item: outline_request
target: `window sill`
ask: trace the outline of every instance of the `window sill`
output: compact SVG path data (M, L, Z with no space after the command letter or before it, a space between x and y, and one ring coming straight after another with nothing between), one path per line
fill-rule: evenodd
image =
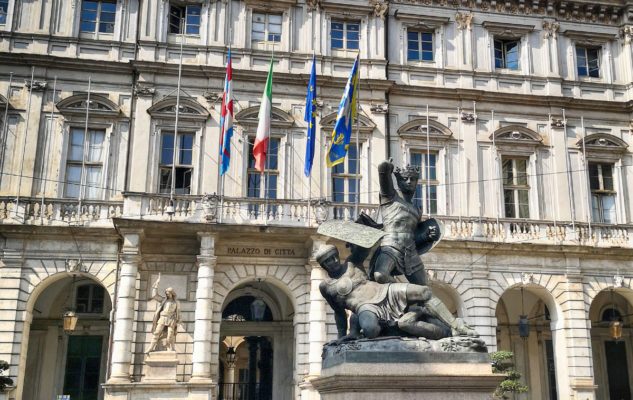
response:
M85 32L80 32L79 34L79 38L82 39L103 40L113 40L114 38L114 34L112 33L105 33Z
M198 45L202 42L201 41L200 35L185 35L183 36L179 34L168 33L167 36L167 43L174 44L180 44L181 42L181 37L184 37L184 40L183 44L186 45Z
M578 82L595 83L605 83L604 79L601 77L600 77L579 76L578 75L577 80Z
M350 50L344 49L332 49L331 52L333 57L346 58L355 58L358 53L358 49L348 49Z

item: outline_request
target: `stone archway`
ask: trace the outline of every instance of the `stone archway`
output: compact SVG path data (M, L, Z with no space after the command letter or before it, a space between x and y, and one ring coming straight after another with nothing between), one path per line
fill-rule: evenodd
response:
M62 394L68 394L74 399L103 399L103 392L100 386L106 378L110 331L111 294L95 276L84 272L55 274L41 282L32 293L27 304L27 313L31 318L25 326L21 365L23 369L23 385L21 392L23 398L38 400L50 399ZM74 332L64 333L62 315L69 310L75 311L78 319Z
M214 314L219 326L218 361L217 377L226 381L227 375L226 354L221 352L228 350L227 342L243 339L245 343L234 349L249 359L244 371L234 370L234 375L230 380L246 379L246 382L233 382L232 387L255 385L261 389L255 392L257 397L246 397L246 399L264 400L269 398L288 400L292 399L296 372L296 333L297 316L305 306L298 309L297 300L306 289L307 279L304 268L285 266L256 266L233 266L217 269ZM257 322L252 320L248 306L256 297L262 299L266 305L265 321ZM222 392L223 399L234 399L228 393L230 384ZM236 312L234 305L240 301L245 302L241 307L245 312ZM270 389L266 385L267 379L272 383ZM233 311L225 313L229 307Z
M552 328L560 319L560 310L550 292L545 287L530 283L526 284L513 285L502 293L497 302L495 315L497 322L497 348L501 351L511 351L514 355L515 368L522 374L522 380L530 389L528 393L518 396L519 399L553 399L560 398L559 381L560 356L557 357L556 348L557 344L561 347L561 339ZM521 337L519 329L519 321L522 315L527 317L528 329L528 337Z
M617 288L611 286L600 291L594 295L589 308L589 319L591 326L591 343L594 377L597 388L596 398L603 399L612 399L631 398L633 383L631 375L633 371L633 331L631 327L631 315L633 315L633 290L621 287ZM614 321L623 323L622 334L621 338L613 338L609 328Z

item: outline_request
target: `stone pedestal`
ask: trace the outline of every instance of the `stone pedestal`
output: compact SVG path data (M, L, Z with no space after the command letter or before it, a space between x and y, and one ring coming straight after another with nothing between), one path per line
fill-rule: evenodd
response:
M175 351L158 351L156 352L152 352L147 355L145 362L147 366L145 375L142 382L153 383L163 383L176 382L177 367L178 363L177 355Z
M323 366L321 376L311 380L312 385L319 393L322 400L369 400L378 399L401 400L411 400L423 398L427 400L492 400L494 390L503 379L503 375L493 374L488 353L480 342L473 347L471 339L465 338L448 338L436 341L428 341L424 339L385 338L377 340L357 341L337 346L325 346L324 351Z

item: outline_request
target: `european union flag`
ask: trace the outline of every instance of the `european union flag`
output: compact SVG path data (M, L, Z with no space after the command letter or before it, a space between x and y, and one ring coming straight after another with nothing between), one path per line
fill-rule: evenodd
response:
M306 100L306 106L304 119L308 124L307 137L304 174L308 177L310 176L312 166L315 152L316 128L315 119L316 121L316 81L315 58L313 54L313 61L311 75Z
M332 134L330 146L326 158L327 166L331 167L341 163L344 161L349 145L351 137L353 120L356 115L357 103L357 89L359 77L358 62L359 64L359 54L357 56L340 103L336 122Z

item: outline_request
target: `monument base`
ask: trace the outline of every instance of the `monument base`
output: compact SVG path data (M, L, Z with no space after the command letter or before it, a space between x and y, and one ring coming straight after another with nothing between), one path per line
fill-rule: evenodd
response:
M142 380L143 382L152 383L165 383L176 382L178 359L175 351L158 351L154 352L150 352L146 357L145 363L147 367L146 369L146 373Z
M492 373L489 356L482 342L477 339L458 337L431 341L424 339L402 338L383 338L372 340L360 340L335 346L324 347L323 364L321 376L311 380L311 384L319 393L322 400L372 400L376 399L403 400L416 400L422 398L426 400L491 400L497 386L504 379L503 375Z

